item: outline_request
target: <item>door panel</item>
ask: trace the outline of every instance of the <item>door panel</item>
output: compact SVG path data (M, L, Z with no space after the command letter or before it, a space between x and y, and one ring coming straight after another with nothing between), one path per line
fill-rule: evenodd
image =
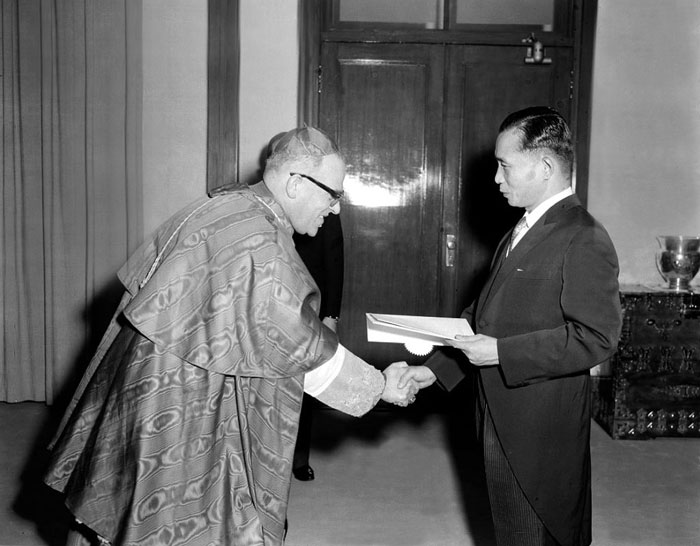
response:
M496 164L493 154L499 125L508 114L522 108L535 105L548 105L557 108L565 118L570 119L569 75L574 65L571 50L566 48L547 48L547 56L552 58L552 64L534 65L524 63L525 48L510 46L448 46L445 131L445 186L460 188L455 196L459 203L459 243L458 270L455 288L458 307L463 307L475 298L488 272L491 258L499 240L525 211L510 207L500 193L494 181Z
M570 120L569 84L574 57L570 48L547 48L552 64L533 65L524 63L525 47L503 45L375 44L325 42L322 47L323 82L320 103L320 125L336 138L347 159L346 194L341 210L345 242L345 281L340 335L344 344L353 352L379 366L398 359L415 363L424 359L411 357L401 345L367 343L365 312L454 316L479 293L498 241L524 211L509 207L493 181L496 169L493 151L499 124L508 113L527 106L542 104L552 105ZM448 233L457 235L457 254L455 267L446 266L445 244Z
M325 43L322 52L323 79L320 112L320 126L335 136L347 162L346 193L341 208L345 247L345 278L340 333L343 344L359 356L381 367L395 360L412 360L402 345L367 342L365 312L436 315L441 314L441 271L440 263L442 214L441 151L444 47L422 45Z

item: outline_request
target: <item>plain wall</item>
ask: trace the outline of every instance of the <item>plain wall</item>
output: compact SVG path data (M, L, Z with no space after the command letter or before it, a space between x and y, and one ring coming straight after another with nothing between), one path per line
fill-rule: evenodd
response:
M240 92L239 179L247 183L257 178L261 158L271 137L279 133L297 127L298 67L299 44L298 33L298 8L296 0L243 0L240 4L241 27Z
M149 0L142 3L143 15L143 98L142 117L143 228L145 237L166 219L192 201L206 195L207 33L207 3L203 1L181 0Z
M207 3L203 1L183 0L151 0L143 3L143 97L142 156L144 237L148 236L163 221L192 201L206 195L207 57ZM243 0L240 5L241 37L240 83L239 178L247 182L257 178L261 156L272 136L296 126L298 67L297 2L292 0Z
M700 235L700 2L692 0L600 0L594 61L591 151L588 208L607 228L617 249L621 266L620 279L623 284L641 283L656 287L665 283L656 268L657 235Z

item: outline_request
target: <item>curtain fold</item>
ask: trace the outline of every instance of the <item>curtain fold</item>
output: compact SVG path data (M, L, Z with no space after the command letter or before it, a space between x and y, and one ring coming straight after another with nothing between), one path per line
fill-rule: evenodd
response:
M45 275L43 257L41 110L41 47L40 30L30 23L40 18L39 4L31 2L10 2L3 0L2 29L3 55L3 96L2 115L3 119L2 248L2 308L3 358L0 370L0 396L2 400L30 399L42 400L45 396L43 368L32 364L44 361L43 348L45 329L43 314L45 301L43 288Z
M114 274L138 243L141 231L140 178L140 9L138 0L3 0L3 196L2 349L3 359L0 371L0 401L44 400L50 403L70 394L119 300L121 290Z

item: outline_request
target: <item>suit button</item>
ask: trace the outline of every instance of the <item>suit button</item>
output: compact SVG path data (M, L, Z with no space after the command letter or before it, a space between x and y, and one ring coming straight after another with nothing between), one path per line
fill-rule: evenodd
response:
M488 322L482 319L478 323L479 328L482 329L487 326Z

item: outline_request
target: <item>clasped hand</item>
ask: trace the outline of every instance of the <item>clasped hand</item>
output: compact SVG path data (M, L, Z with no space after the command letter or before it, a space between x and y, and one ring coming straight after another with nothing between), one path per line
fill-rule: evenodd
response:
M399 388L399 382L408 366L407 362L394 362L383 371L386 380L384 390L381 396L382 400L404 407L414 402L419 388L415 381L410 380L404 381Z
M497 339L493 337L479 334L466 336L459 335L454 338L456 339L444 340L450 345L462 351L469 360L472 365L480 367L498 365L499 361Z

